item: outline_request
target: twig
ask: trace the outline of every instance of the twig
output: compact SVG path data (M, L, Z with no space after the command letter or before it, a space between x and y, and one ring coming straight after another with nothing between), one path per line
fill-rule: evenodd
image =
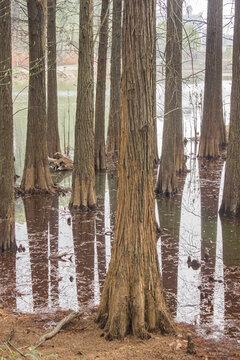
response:
M60 259L65 256L68 255L68 252L64 252L60 254L53 254L49 256L49 259Z
M38 347L47 340L52 338L53 337L61 330L63 326L72 321L74 318L82 316L84 312L73 312L71 313L60 321L55 327L53 330L48 333L47 333L40 338L40 340L39 344L35 346L35 350Z
M12 329L12 330L9 337L7 341L7 344L20 354L22 356L25 358L26 358L25 354L24 354L16 347L10 342L14 334L14 329Z

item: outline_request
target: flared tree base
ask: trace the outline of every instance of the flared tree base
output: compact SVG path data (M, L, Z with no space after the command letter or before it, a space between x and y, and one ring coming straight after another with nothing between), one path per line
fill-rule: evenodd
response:
M95 150L95 170L99 171L104 170L106 170L106 161L105 146L100 146L99 148Z
M77 176L74 176L73 181L73 187L72 194L69 205L69 208L72 213L80 213L89 210L96 210L97 208L97 203L96 196L94 188L94 183L92 182L87 183L82 180Z
M161 195L161 196L170 197L174 196L177 192L178 191L176 181L176 177L175 172L171 174L163 173L160 170L159 174L156 188L155 189L155 193Z
M151 337L150 333L159 331L163 334L174 334L175 332L174 324L167 311L162 294L158 286L154 287L150 280L150 282L147 289L143 279L139 278L139 281L132 283L120 275L117 279L110 275L107 279L107 285L105 284L104 290L96 320L100 327L106 331L106 339L109 340L117 339L122 340L127 334L132 334L142 339L148 339Z
M214 159L216 159L220 157L221 153L225 148L226 147L226 143L225 142L219 143L220 142L213 138L209 139L201 139L200 141L199 152L198 156L201 158L205 158L209 160Z
M24 193L33 194L48 194L55 193L55 191L51 177L49 168L48 164L43 166L43 162L39 162L36 166L25 167L22 180L20 187L20 188Z
M4 219L0 219L0 252L3 252L8 250L12 250L16 249L15 234L15 225L13 220Z

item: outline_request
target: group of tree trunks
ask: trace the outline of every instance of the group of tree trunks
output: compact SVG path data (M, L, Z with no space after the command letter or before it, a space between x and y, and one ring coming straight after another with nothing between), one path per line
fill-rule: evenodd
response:
M107 333L107 339L122 338L129 333L147 339L150 332L159 330L163 333L175 333L174 325L166 307L163 295L156 246L153 181L153 159L157 160L156 141L156 54L155 1L124 0L122 52L122 97L120 91L120 56L119 47L121 32L120 27L121 0L113 0L114 27L113 34L119 42L112 47L111 92L109 138L112 130L116 128L115 139L108 138L107 147L112 154L119 153L118 185L115 236L111 260L98 311L97 320ZM80 22L77 103L72 194L69 206L73 213L96 208L95 179L95 169L106 168L104 142L106 61L109 0L103 0L101 17L98 80L96 100L95 133L101 132L101 141L94 143L93 20L93 0L80 0ZM29 96L27 137L25 163L21 186L24 191L32 193L39 191L49 193L54 191L48 163L48 156L60 150L56 118L52 113L54 108L57 114L57 96L48 97L48 111L46 107L45 65L45 24L48 4L48 92L56 93L56 34L51 30L55 25L56 0L27 0L29 32ZM166 82L163 145L157 188L158 192L169 196L176 191L175 174L185 171L182 126L182 74L181 65L182 31L182 0L167 0ZM14 245L14 190L12 89L11 66L11 0L0 0L0 32L1 40L0 63L0 123L1 131L0 154L1 193L0 212L0 245L3 251ZM222 112L221 68L222 0L208 1L208 24L204 110L199 155L210 158L219 157L219 148L226 143ZM235 15L230 135L222 209L221 213L239 214L239 131L239 93L240 5L236 0ZM56 141L53 148L47 138L47 128Z

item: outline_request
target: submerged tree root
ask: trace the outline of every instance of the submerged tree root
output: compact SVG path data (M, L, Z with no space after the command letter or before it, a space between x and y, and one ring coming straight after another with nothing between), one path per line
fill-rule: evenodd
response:
M15 189L15 198L27 196L36 195L59 195L63 194L64 195L69 192L71 192L71 188L62 187L57 185L55 185L50 189L52 190L45 190L37 188L33 188L27 191L18 186L15 186L14 191Z

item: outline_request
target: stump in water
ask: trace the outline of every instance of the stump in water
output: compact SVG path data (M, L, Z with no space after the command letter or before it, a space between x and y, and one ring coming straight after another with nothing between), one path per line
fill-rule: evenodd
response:
M50 168L53 170L58 171L66 171L73 170L73 161L68 157L58 152L56 152L53 156L53 158L48 158Z

